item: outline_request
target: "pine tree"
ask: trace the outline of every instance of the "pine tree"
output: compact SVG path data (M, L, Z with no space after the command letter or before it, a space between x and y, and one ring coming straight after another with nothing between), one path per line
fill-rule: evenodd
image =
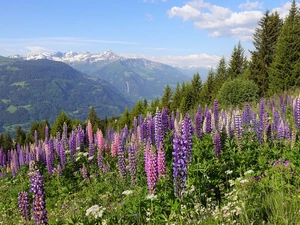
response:
M55 137L57 132L59 132L61 135L63 131L63 127L64 123L66 123L68 127L68 131L69 133L72 129L72 121L63 110L62 110L60 114L58 116L54 122L53 126L51 130L51 134L54 138Z
M18 126L16 130L15 137L15 142L16 144L20 144L22 147L25 143L26 137L26 134L24 130L19 126Z
M191 102L191 104L194 108L200 100L200 95L202 88L202 81L200 76L198 72L195 74L194 74L191 84L191 99L192 97Z
M226 61L224 57L222 57L219 62L215 76L212 97L214 99L216 98L220 89L225 81L226 81L227 77Z
M229 64L228 71L228 75L230 78L231 79L238 77L243 74L244 70L246 69L247 63L246 58L244 55L244 50L239 41L238 46L234 46L234 47Z
M176 112L177 109L179 109L181 101L182 95L182 89L180 84L178 83L177 83L173 96L173 100L171 104L171 111Z
M250 74L249 78L255 82L259 86L260 92L260 96L265 96L268 90L269 78L270 67L273 61L275 55L276 45L280 32L282 25L282 21L279 16L277 12L273 13L270 15L268 9L264 16L258 23L259 28L256 28L253 38L254 39L253 43L255 50L251 52Z
M208 105L212 103L213 93L214 88L215 74L212 68L211 68L208 74L208 76L206 81L203 85L202 92L201 90L200 97L200 103L203 105Z
M164 92L161 99L161 106L162 108L166 108L170 109L171 108L172 100L172 96L173 94L171 89L169 85L166 85L165 90L164 88Z
M132 109L132 117L137 117L141 114L145 114L146 109L145 106L144 102L143 102L140 100L138 100L138 102L136 104Z
M276 48L276 52L275 57L271 65L270 74L269 93L272 94L281 92L287 90L292 87L296 86L300 84L300 75L299 70L300 62L300 14L296 4L295 0L294 0L290 9L287 17L282 27L277 43Z

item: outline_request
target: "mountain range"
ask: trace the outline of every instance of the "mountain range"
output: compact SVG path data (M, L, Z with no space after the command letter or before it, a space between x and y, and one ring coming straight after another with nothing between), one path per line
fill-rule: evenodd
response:
M126 107L132 107L134 103L122 95L119 91L106 81L91 77L79 71L64 63L44 59L32 60L24 60L4 57L0 57L0 131L6 130L13 125L20 125L26 129L33 121L41 121L47 119L51 124L63 109L71 118L85 121L91 106L94 106L97 113L101 118L109 117L113 115L120 115Z
M88 53L90 52L79 53L71 51L66 53L57 52L52 54L48 53L32 53L24 56L16 55L10 57L16 59L32 60L45 59L63 62L86 74L106 81L112 85L126 97L136 102L139 99L146 99L151 100L162 95L164 89L167 84L172 88L175 88L177 82L181 82L190 80L190 78L177 69L168 65L141 58L126 58L119 56L109 50L102 53Z

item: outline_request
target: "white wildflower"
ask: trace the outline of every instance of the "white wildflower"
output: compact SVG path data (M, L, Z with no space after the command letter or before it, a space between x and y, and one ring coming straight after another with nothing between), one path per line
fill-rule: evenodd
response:
M133 191L131 190L126 190L122 192L122 195L129 195L133 193Z
M104 212L106 209L107 208L97 205L95 205L91 207L86 210L86 214L84 215L89 216L91 215L92 216L96 219L96 218L100 218L102 217Z
M226 173L225 174L229 175L233 173L233 171L232 170L228 170L224 172Z
M92 156L88 157L88 160L91 161L94 157L95 156Z
M89 153L87 152L86 152L82 154L83 156L87 157Z
M151 194L150 194L146 196L146 199L148 199L152 201L153 200L157 199L157 195Z
M240 180L240 183L245 183L250 182L246 179L242 179L244 180Z

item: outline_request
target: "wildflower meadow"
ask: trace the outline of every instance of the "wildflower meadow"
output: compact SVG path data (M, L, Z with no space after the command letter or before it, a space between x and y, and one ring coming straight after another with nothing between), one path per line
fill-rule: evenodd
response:
M300 224L300 143L299 139L300 123L300 99L287 95L281 95L277 98L262 99L256 104L245 103L244 107L221 109L216 99L212 107L200 107L188 113L171 112L166 109L157 109L155 114L140 115L132 121L132 126L119 129L98 130L95 133L89 120L85 129L80 125L68 133L66 124L62 133L57 133L55 137L50 136L46 127L44 140L40 139L36 131L34 143L23 146L16 144L16 148L8 151L0 150L0 225L24 224L167 224Z

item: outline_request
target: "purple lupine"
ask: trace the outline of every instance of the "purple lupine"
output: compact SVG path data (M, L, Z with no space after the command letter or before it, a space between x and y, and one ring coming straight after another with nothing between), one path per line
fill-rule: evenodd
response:
M63 143L64 142L60 142L59 148L61 149L59 150L60 156L60 163L62 168L65 168L66 164L66 156L65 149Z
M174 123L175 121L174 112L172 112L170 120L170 130L174 131Z
M49 138L49 129L47 125L45 127L45 140L46 142Z
M285 139L290 140L291 140L290 129L289 123L287 120L285 123L285 129L284 127L285 131L284 134L285 132Z
M214 137L214 156L218 158L219 157L220 157L222 150L221 143L221 139L219 134L217 130Z
M28 192L25 191L21 191L23 192L18 193L18 208L21 216L23 220L24 224L29 224L30 222L31 217L30 208L30 204L28 196Z
M283 123L282 120L277 129L277 135L279 140L283 140L285 137L285 128Z
M52 141L47 142L49 143L45 143L46 160L47 168L49 174L52 174L53 170L54 155L53 148L50 147L50 142Z
M216 98L214 101L213 115L214 117L214 124L216 132L218 129L219 131L219 112L218 105L218 101Z
M169 117L168 115L169 113L167 108L163 108L162 111L161 115L162 127L162 133L164 137L167 132L169 128Z
M145 150L145 168L147 177L148 191L150 194L154 194L155 193L155 189L157 182L157 157L155 152L153 146L148 143Z
M165 152L163 148L163 145L159 145L159 147L157 153L157 166L158 178L160 179L165 177L166 173L166 161Z
M269 121L268 114L266 111L263 116L262 122L263 124L263 136L265 144L267 141L268 136L267 138L267 136L269 128Z
M204 130L205 128L205 133L207 134L211 134L212 130L212 126L211 122L212 124L211 118L212 120L211 115L211 114L209 110L208 109L205 115L205 126Z
M148 114L147 118L148 122L147 123L148 127L147 131L148 129L148 142L152 145L154 144L155 140L155 136L154 121L151 115L152 114Z
M74 131L73 131L70 136L69 139L69 144L70 156L70 160L73 164L74 160L74 156L76 152L76 135Z
M162 120L162 116L158 108L157 107L155 118L154 116L155 123L155 127L154 125L155 131L155 139L156 149L158 149L159 145L163 143L164 136L163 133Z
M128 145L128 158L129 170L131 178L131 183L132 185L136 185L136 181L137 167L138 158L137 151L137 147L136 143L135 136L133 133L131 139L131 143L132 144Z
M136 117L134 117L134 121L133 126L134 126L133 128L133 132L137 137L137 133L138 121Z
M122 136L120 136L119 140L119 144L117 153L118 159L118 164L119 172L121 176L121 177L124 181L126 178L126 164L125 159L124 144Z
M39 170L34 170L36 171L31 171L29 175L30 177L30 184L31 182L30 188L30 192L32 192L34 196L33 203L33 207L32 207L35 224L41 225L49 223L48 222L45 198L44 193L43 178Z
M186 113L186 114L183 121L182 130L182 136L184 140L185 147L187 152L187 162L190 163L191 163L192 157L192 143L193 129L190 117L188 113Z
M296 97L293 110L294 114L295 127L298 129L300 129L300 100L297 98Z
M38 146L38 133L36 129L34 132L34 136L35 146Z
M195 126L196 136L197 138L201 138L203 136L202 121L201 107L199 106L195 115Z
M188 163L187 156L187 151L186 147L184 143L184 140L182 136L176 133L174 135L173 144L173 148L174 150L172 154L173 156L173 174L174 192L175 196L181 199L183 195L186 187L187 175L188 175L187 170Z
M241 120L241 116L237 113L234 117L234 122L235 132L238 144L239 151L241 151L241 141L242 135Z
M250 105L249 103L245 103L244 110L242 114L242 126L244 127L248 127L250 126L251 118L251 112Z

